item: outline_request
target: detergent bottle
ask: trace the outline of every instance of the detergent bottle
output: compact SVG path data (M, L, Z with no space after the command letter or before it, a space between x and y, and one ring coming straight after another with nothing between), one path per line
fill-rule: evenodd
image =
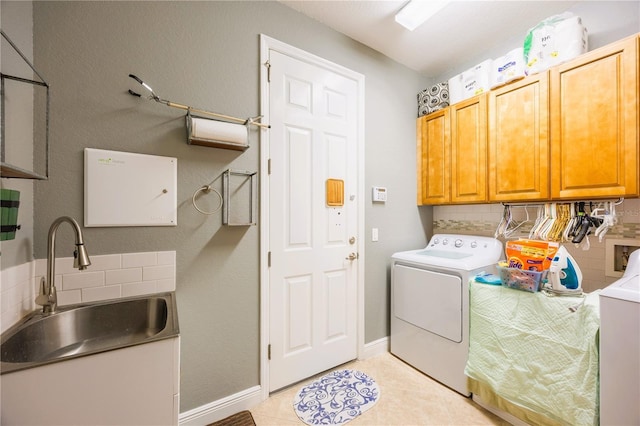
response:
M580 269L575 260L568 252L564 246L560 246L551 263L548 274L549 276L549 281L554 291L565 292L581 292L582 274Z

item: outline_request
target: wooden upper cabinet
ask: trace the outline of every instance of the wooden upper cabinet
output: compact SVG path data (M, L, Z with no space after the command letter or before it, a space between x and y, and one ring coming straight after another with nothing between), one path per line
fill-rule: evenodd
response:
M489 92L489 174L489 200L494 201L511 201L541 200L549 198L549 120L548 116L549 100L548 74L543 72Z
M431 204L444 204L450 201L450 136L449 107L417 119L417 171L418 205Z
M551 122L552 136L551 155L551 197L555 199L570 199L600 197L639 196L638 124L638 37L635 36L593 51L581 56L575 60L552 69L550 74L551 84Z
M640 197L640 71L639 67L640 37L636 35L585 54L542 73L531 76L417 119L418 175L418 204L446 204L450 203L503 202Z
M487 95L485 94L458 103L450 107L451 122L451 203L464 203L487 202Z

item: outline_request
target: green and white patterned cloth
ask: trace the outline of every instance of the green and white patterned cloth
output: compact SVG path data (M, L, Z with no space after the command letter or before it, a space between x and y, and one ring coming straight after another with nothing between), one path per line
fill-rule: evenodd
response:
M599 291L587 294L582 297L551 297L539 292L533 293L479 283L472 280L470 284L470 352L465 371L466 375L487 385L499 396L515 404L545 415L564 424L581 425L599 425L598 407L599 393L599 358L598 335L600 325L599 310Z

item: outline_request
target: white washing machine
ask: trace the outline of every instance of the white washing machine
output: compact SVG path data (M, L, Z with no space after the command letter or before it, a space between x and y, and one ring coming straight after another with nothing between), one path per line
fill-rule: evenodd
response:
M627 268L622 278L602 290L600 297L600 424L604 426L615 425L640 425L640 264L640 249L631 253Z
M424 249L396 253L392 256L391 279L391 351L394 355L443 384L466 396L470 395L464 370L468 358L469 338L469 279L481 271L494 272L496 263L503 257L502 243L494 238L478 236L443 234L435 234Z

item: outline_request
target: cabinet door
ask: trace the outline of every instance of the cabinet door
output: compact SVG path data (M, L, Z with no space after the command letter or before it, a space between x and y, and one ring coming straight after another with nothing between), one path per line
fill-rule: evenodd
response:
M454 105L450 107L451 123L451 203L461 203L487 202L487 95L481 95Z
M552 171L551 194L552 198L582 198L638 195L638 37L632 37L591 52L572 61L554 68L551 74Z
M450 150L449 107L417 119L417 134L418 204L441 204L448 203L450 199Z
M532 76L490 92L489 97L489 197L490 201L509 201L540 200L549 198L549 120L548 115L549 99L548 76L546 72Z

